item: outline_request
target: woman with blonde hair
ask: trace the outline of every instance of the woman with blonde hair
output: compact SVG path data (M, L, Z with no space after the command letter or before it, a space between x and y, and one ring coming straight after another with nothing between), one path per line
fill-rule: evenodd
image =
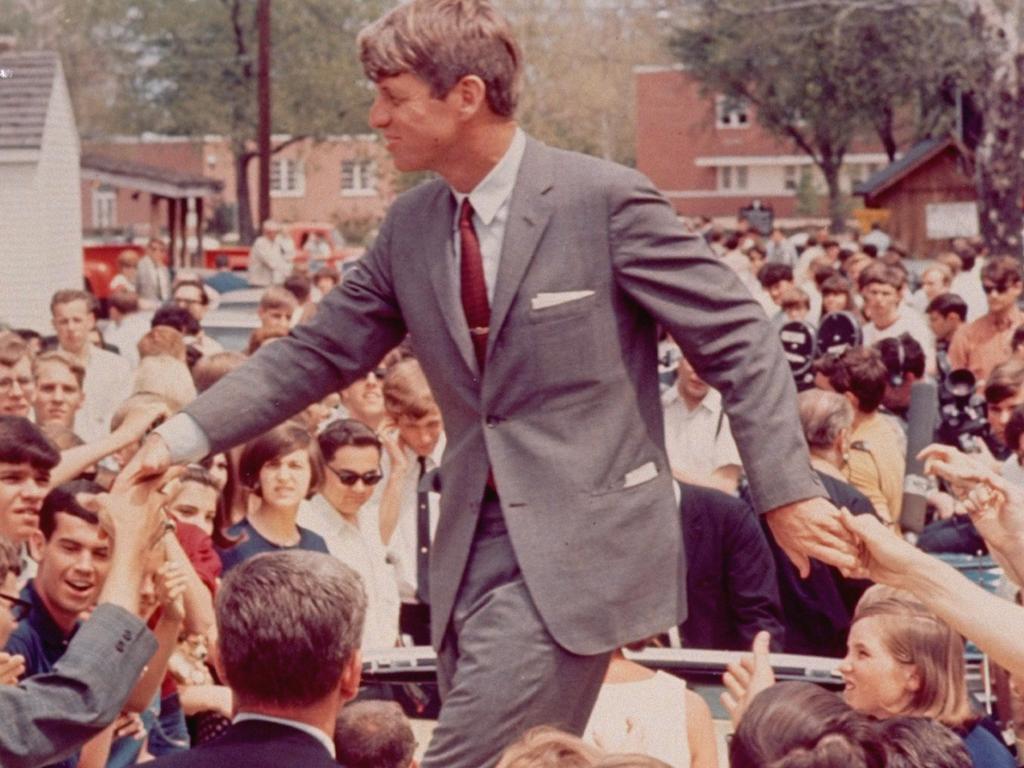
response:
M883 719L899 715L928 717L952 729L961 736L975 768L1013 768L1015 761L1009 752L982 723L980 717L972 711L967 695L963 639L910 594L878 584L868 590L858 604L848 638L848 652L839 668L845 684L843 698L855 710Z

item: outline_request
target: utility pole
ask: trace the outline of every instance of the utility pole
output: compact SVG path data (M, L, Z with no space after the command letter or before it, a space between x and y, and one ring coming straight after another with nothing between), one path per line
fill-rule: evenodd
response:
M258 151L259 167L258 210L260 230L263 222L270 218L271 98L270 67L271 33L271 0L258 0L257 11L258 45Z

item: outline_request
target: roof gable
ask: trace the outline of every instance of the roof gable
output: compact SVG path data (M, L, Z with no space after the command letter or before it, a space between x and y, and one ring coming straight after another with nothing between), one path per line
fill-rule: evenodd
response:
M880 170L853 188L854 194L869 197L876 195L890 187L909 174L955 143L951 137L941 137L922 140L913 146L901 157Z
M50 52L0 53L0 149L37 150L41 148L47 111L58 67L57 54Z

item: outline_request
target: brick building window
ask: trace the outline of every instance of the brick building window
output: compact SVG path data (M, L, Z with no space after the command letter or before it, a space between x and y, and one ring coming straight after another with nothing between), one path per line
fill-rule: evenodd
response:
M797 166L793 165L788 165L784 167L784 173L783 188L787 191L796 191L799 184L799 175Z
M747 190L749 182L749 170L747 166L720 166L718 169L718 188L720 191L741 190Z
M716 125L720 128L735 128L748 127L750 122L749 105L747 101L741 97L719 96L716 99Z
M99 229L107 229L117 225L117 191L115 187L108 185L101 185L92 190L92 227Z
M281 196L303 196L305 186L304 167L301 160L286 158L272 158L270 164L270 191L272 195Z
M376 192L378 182L376 164L371 160L343 160L341 168L341 191L343 195L368 195Z

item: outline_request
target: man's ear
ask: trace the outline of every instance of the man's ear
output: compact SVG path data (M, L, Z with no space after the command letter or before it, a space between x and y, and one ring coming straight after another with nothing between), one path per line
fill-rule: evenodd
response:
M38 563L42 556L42 552L45 545L45 539L41 531L37 529L32 533L27 542L29 556Z
M482 109L487 107L486 96L486 86L483 80L477 75L466 75L459 80L449 93L449 98L455 98L460 115L464 118L474 117Z
M361 680L362 662L361 651L355 648L350 658L343 667L342 674L339 683L339 691L340 699L343 703L351 700L357 695Z

